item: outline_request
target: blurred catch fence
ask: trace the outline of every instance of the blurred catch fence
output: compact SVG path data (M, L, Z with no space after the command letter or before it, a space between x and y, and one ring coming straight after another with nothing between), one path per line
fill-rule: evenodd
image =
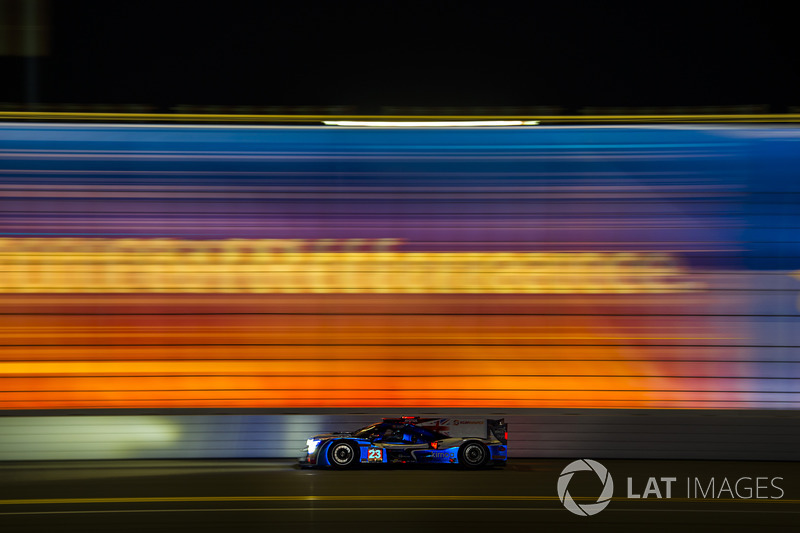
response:
M318 433L353 430L377 421L388 413L361 414L175 414L167 411L160 414L133 414L14 416L0 417L0 461L133 459L294 458L299 456L307 438ZM509 425L509 458L581 458L765 460L794 461L800 459L800 416L796 411L642 410L572 410L544 409L533 412L500 413L496 412L460 411L465 416L504 417ZM452 416L458 413L450 412L424 413L425 417Z

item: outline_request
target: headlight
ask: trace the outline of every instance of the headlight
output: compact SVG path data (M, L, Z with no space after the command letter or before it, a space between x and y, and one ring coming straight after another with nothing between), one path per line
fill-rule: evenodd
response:
M308 439L306 442L308 455L309 454L313 454L316 450L321 441L320 440L312 439Z

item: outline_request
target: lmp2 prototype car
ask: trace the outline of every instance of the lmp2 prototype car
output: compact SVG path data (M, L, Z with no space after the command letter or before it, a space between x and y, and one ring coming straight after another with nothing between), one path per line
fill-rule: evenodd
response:
M316 435L308 439L300 461L301 466L328 466L336 468L347 468L362 464L411 463L424 464L457 464L469 468L478 468L491 465L504 466L507 460L507 426L503 420L437 418L402 417L398 418L384 418L381 422L350 432L341 432Z

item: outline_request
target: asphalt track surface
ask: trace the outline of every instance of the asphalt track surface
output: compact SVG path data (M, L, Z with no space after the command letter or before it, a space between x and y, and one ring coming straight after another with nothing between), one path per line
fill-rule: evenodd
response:
M512 460L506 468L472 471L451 467L376 467L346 471L301 469L289 461L230 460L226 461L127 461L5 463L0 468L0 531L262 531L336 531L359 530L386 532L463 531L741 531L797 530L800 523L800 463L775 462L675 461L601 460L612 476L615 496L606 508L594 516L576 516L565 509L557 495L557 482L569 460ZM577 503L595 503L603 484L592 472L578 472L568 486ZM655 477L662 497L628 498L628 477L631 494L643 494L651 477ZM717 493L727 480L732 490L710 497L707 486L713 478ZM747 496L749 485L754 492L749 500L730 495L739 479L739 495ZM691 493L698 482L708 496ZM660 477L675 477L676 482L661 482ZM666 484L671 487L671 498L666 498Z

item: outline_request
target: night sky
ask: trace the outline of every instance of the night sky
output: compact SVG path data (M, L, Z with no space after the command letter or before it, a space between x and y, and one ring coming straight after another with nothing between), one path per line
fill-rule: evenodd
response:
M358 3L326 2L54 2L49 3L49 55L32 61L6 55L0 61L6 82L0 88L0 102L148 104L165 111L177 105L288 106L292 105L349 106L367 114L391 106L556 106L570 113L587 106L676 106L767 105L772 112L785 112L800 105L798 51L790 12L776 3L720 4L717 9L670 3L558 2L541 3L391 2ZM33 89L29 83L30 66L36 74Z

